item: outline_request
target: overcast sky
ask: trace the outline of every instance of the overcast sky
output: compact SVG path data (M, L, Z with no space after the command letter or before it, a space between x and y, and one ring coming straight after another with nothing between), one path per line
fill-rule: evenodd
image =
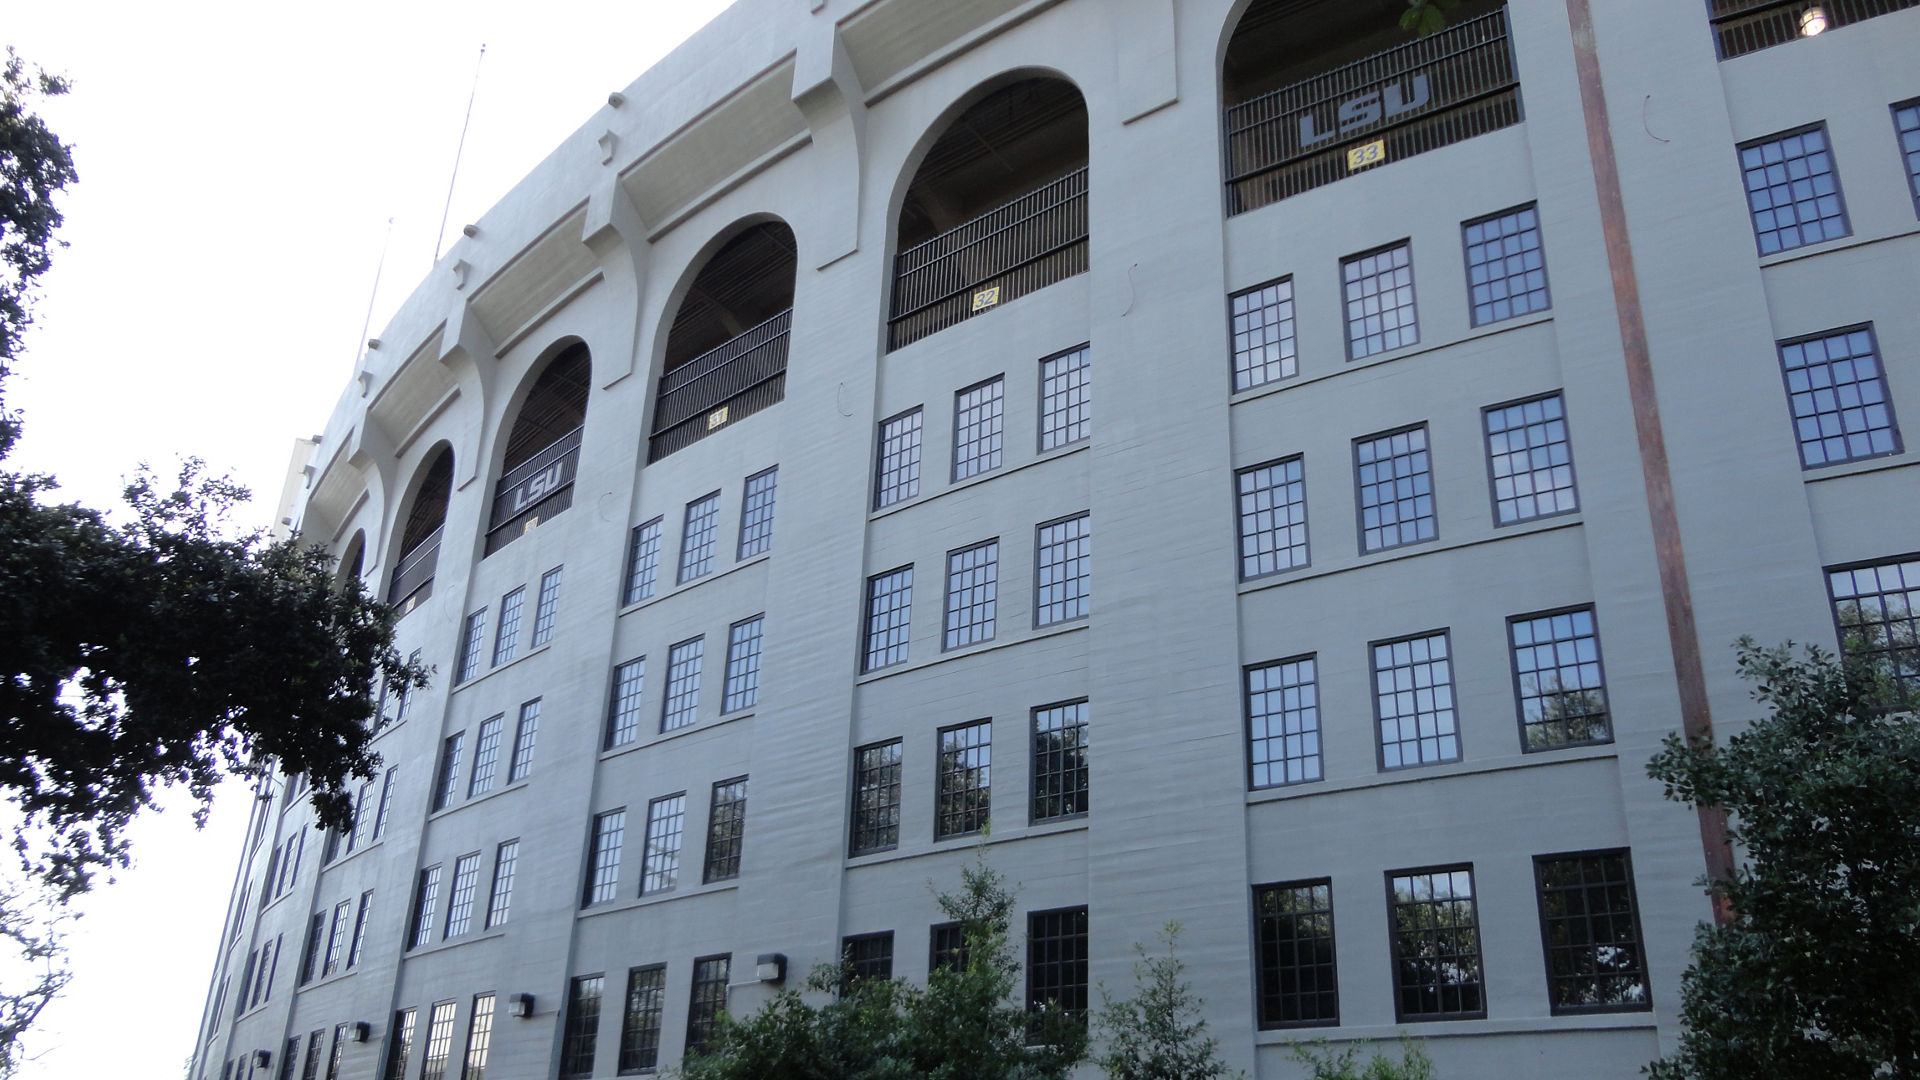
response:
M355 363L371 299L373 335L430 268L480 46L487 46L445 234L477 218L606 100L720 10L727 0L338 1L310 8L258 3L25 0L7 6L0 43L73 80L74 91L42 112L74 150L81 181L60 203L68 222L23 357L7 386L7 404L25 412L26 434L7 466L58 474L65 498L104 508L141 460L171 472L180 456L196 455L255 489L246 524L268 525L294 438L320 432ZM192 1049L248 809L244 788L224 793L205 832L193 830L188 799L135 830L136 867L85 899L71 939L75 982L30 1036L27 1080L84 1077L179 1080ZM377 294L373 284L390 216L392 236Z

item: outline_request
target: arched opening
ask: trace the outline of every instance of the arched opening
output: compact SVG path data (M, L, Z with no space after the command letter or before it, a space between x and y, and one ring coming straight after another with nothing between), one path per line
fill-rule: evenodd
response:
M709 256L686 291L668 332L649 445L649 462L658 460L783 399L797 261L796 237L784 222L772 220L751 225L731 237Z
M490 512L485 554L494 552L571 505L591 378L591 357L586 344L575 341L548 360L523 400L505 443L502 470Z
M430 457L405 519L390 581L387 601L398 608L403 617L430 597L452 485L454 464L452 447L442 444Z
M359 581L364 571L365 549L365 535L363 531L356 531L339 561L336 573L336 589L345 590Z
M1087 269L1087 115L1083 98L1075 86L1057 77L1029 77L991 90L956 115L925 154L903 196L897 222L898 247L889 322L889 348L897 348Z
M1518 80L1511 53L1504 0L1465 0L1447 12L1444 29L1423 36L1400 26L1406 0L1253 0L1239 19L1225 49L1221 70L1229 214L1254 209L1372 168L1517 123L1521 118Z

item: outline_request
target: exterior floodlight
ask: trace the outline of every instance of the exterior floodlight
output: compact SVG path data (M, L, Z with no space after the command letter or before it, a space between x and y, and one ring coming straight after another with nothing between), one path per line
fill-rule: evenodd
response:
M1822 7L1816 6L1805 9L1800 18L1800 31L1802 36L1807 37L1815 36L1825 31L1828 27L1828 16Z

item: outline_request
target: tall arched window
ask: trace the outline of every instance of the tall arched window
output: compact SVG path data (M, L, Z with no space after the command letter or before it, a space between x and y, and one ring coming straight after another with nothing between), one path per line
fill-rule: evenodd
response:
M339 562L336 571L336 587L343 590L358 582L364 570L365 552L365 532L356 531Z
M571 505L591 376L590 352L584 343L573 342L547 361L522 403L505 444L502 469L491 508L485 553L490 554Z
M1084 100L1076 87L1058 78L1037 77L1013 82L985 94L952 119L926 153L902 199L897 225L898 247L889 322L889 348L896 348L1087 269L1087 118Z
M751 225L728 239L707 260L688 289L669 329L650 440L649 461L656 461L783 399L797 259L796 239L787 224L776 220Z
M399 608L401 616L411 611L430 597L452 484L454 461L450 446L442 444L430 457L406 518L397 548L387 601Z

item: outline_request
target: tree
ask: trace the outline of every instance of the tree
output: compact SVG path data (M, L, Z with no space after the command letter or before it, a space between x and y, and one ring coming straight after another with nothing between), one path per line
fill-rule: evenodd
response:
M1158 935L1165 948L1165 955L1149 955L1145 944L1134 945L1139 957L1133 967L1137 996L1115 1001L1102 986L1103 1007L1097 1022L1108 1043L1096 1060L1112 1080L1244 1080L1244 1073L1229 1071L1218 1055L1218 1040L1206 1033L1207 1023L1202 1012L1204 1001L1193 994L1191 984L1182 978L1185 966L1176 953L1181 927L1178 922L1168 922Z
M1430 1059L1421 1048L1410 1041L1403 1038L1401 1059L1397 1062L1376 1050L1364 1065L1359 1062L1360 1046L1350 1046L1339 1052L1328 1050L1324 1041L1289 1043L1288 1049L1292 1056L1309 1067L1309 1080L1436 1080L1437 1074Z
M30 316L36 281L51 265L51 249L58 245L53 232L64 221L52 198L78 178L69 147L61 141L32 110L36 97L53 97L69 92L65 79L36 70L30 78L24 61L8 46L4 65L0 67L0 389L19 350ZM17 421L8 413L0 395L0 459L6 455L18 433Z
M1729 811L1728 835L1745 858L1729 875L1704 881L1731 912L1730 922L1698 928L1681 990L1682 1038L1677 1052L1647 1068L1657 1080L1715 1080L1761 1076L1920 1078L1920 724L1911 712L1895 712L1899 689L1883 665L1855 659L1842 664L1820 649L1762 648L1746 637L1738 645L1738 668L1769 713L1721 745L1688 743L1671 734L1647 770L1675 801Z

